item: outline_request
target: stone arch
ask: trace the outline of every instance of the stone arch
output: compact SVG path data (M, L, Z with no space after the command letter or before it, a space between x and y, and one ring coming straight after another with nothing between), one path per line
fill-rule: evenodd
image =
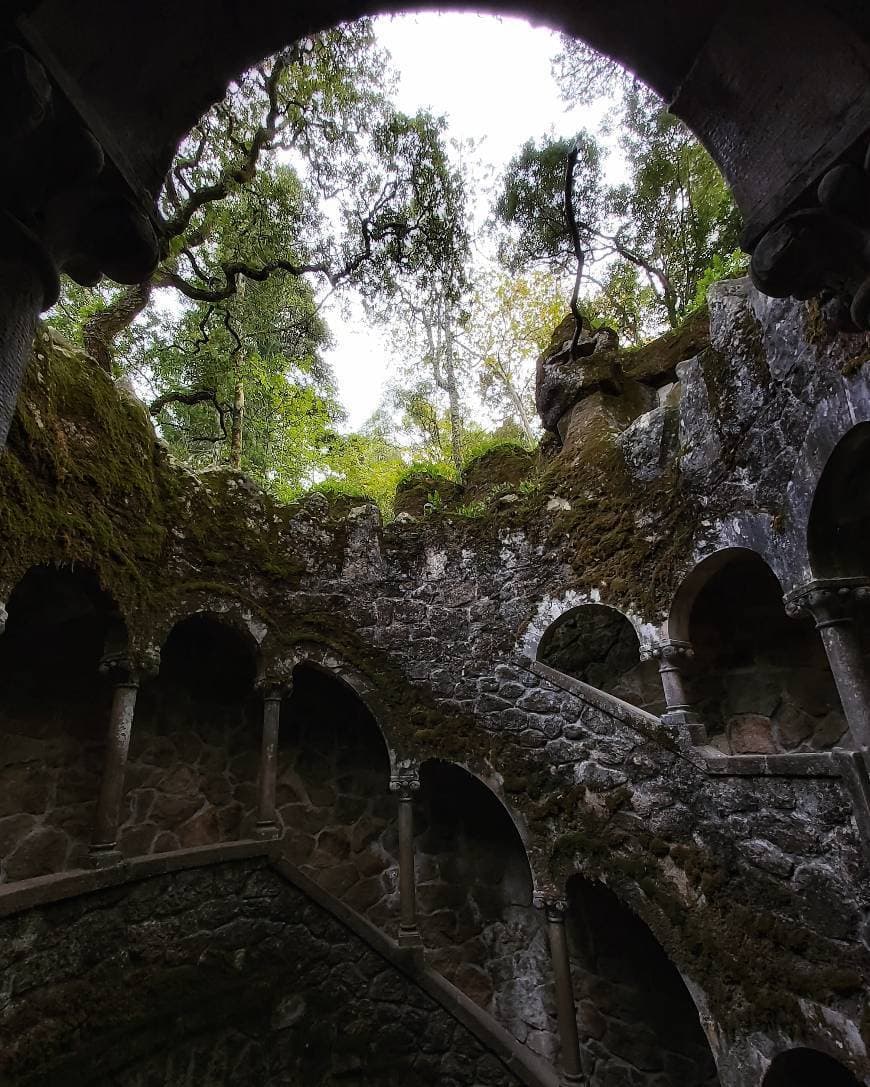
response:
M860 4L839 3L835 9L809 4L770 3L759 8L698 9L687 0L617 0L613 3L570 4L562 0L478 0L481 11L525 15L583 39L606 54L618 58L658 92L691 125L730 179L747 224L746 237L750 246L845 148L865 134L866 119L861 110L868 60L863 46L870 24ZM280 0L266 0L258 8L258 19L249 20L237 0L209 9L209 35L202 35L202 4L180 8L162 0L145 12L108 18L82 11L74 35L60 5L16 0L8 14L9 21L26 12L30 46L60 67L77 103L97 131L107 131L134 189L157 193L179 139L237 75L259 59L308 34L363 15L401 10L403 5L392 0L360 0L289 7ZM787 20L792 44L787 60L779 61L776 48ZM157 36L157 29L171 16L174 30L171 42ZM462 8L458 0L445 0L444 6Z
M159 671L144 678L139 694L126 773L119 842L125 855L140 855L239 839L253 818L262 718L255 685L259 667L259 646L248 626L234 610L202 608L177 617L162 642Z
M657 714L664 712L664 700L655 662L643 659L637 630L631 620L622 612L610 606L595 602L577 605L562 612L544 631L537 648L537 660L592 686Z
M298 665L305 665L328 674L353 692L371 716L380 734L388 754L391 772L395 772L403 760L398 752L401 747L389 710L366 675L348 658L326 643L305 639L294 644L290 650L267 665L266 669L280 676L293 674Z
M397 858L396 801L389 788L394 761L377 718L357 688L364 684L355 672L350 683L336 658L321 646L314 651L299 652L292 671L293 689L282 701L277 760L276 813L280 829L280 850L308 876L384 930L391 930L398 911L396 872Z
M807 528L807 545L812 573L816 578L867 576L870 572L870 446L870 422L864 421L854 426L842 437L830 453L815 488Z
M715 552L699 563L683 582L674 599L668 623L669 637L691 643L694 655L685 671L692 703L706 726L711 742L729 754L766 754L790 750L813 750L836 745L847 728L822 644L809 618L788 616L783 603L781 583L763 557L751 548L733 547Z
M710 1087L719 1084L715 1061L701 1024L697 1005L681 974L646 923L609 888L576 873L566 883L567 911L565 916L583 1062L592 1082L605 1084L631 1081L639 1087L647 1083L656 1087L684 1087L688 1083Z
M547 946L539 912L533 906L535 879L522 831L504 801L481 778L463 766L445 759L429 758L420 765L420 789L415 800L417 899L420 932L429 962L471 998L495 1016L521 1043L550 1059L558 1047L549 1005L550 970Z
M800 1047L783 1052L774 1058L762 1082L762 1087L860 1087L860 1082L842 1063L830 1056L816 1049Z
M111 685L99 666L107 653L120 658L126 649L126 627L113 599L103 588L95 572L82 566L38 565L25 572L9 596L7 629L0 639L0 825L4 845L0 854L0 880L16 880L85 865L99 791L111 701Z
M701 559L685 576L673 596L665 628L666 638L678 641L689 641L691 613L698 595L712 578L724 567L730 563L743 558L748 560L755 556L765 561L759 551L743 546L730 546L715 551Z
M143 630L131 621L131 641L134 654L154 670L159 668L161 652L172 631L185 621L201 615L236 633L257 659L257 669L261 670L263 657L262 647L268 633L267 625L249 606L234 598L195 593L184 597L162 612L158 621Z

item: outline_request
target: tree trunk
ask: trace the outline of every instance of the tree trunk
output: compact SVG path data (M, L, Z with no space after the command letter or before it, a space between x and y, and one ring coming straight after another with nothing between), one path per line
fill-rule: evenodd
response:
M454 363L452 319L449 312L445 314L444 329L444 343L445 349L444 362L445 384L449 402L449 416L451 440L451 453L454 466L459 475L462 470L462 454L461 431L462 427L461 410Z
M241 470L241 462L243 431L245 407L245 397L243 380L239 379L236 383L234 393L231 439L230 458L231 467L236 470Z
M116 300L104 309L90 316L84 324L82 332L85 349L105 371L111 373L112 367L114 342L148 304L154 284L151 278L141 283L128 287Z
M512 399L524 433L530 444L534 444L535 440L535 436L532 429L530 420L521 396L514 386L511 380L507 377L506 385L510 398Z

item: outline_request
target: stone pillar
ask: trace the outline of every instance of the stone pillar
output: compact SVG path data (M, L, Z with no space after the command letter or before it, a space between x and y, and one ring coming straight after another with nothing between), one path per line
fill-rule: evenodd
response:
M785 596L786 611L793 616L806 613L812 616L823 643L851 734L858 748L866 752L870 746L870 668L862 650L856 619L859 605L870 597L870 585L865 578L839 578L813 581Z
M683 670L685 662L693 657L693 650L689 642L673 639L649 647L643 654L645 659L653 659L658 662L660 678L666 703L666 710L663 716L666 722L684 727L691 744L700 745L707 743L706 727L696 720L693 709L688 698Z
M270 683L264 687L263 700L263 724L258 785L257 815L254 831L255 837L264 840L273 840L279 837L280 832L276 811L276 791L279 732L281 707L283 699L293 689L291 684Z
M410 771L390 780L390 790L398 795L399 880L400 904L400 916L398 942L400 946L421 946L421 939L417 923L413 807L414 794L419 791L420 783L416 771Z
M8 620L8 611L4 602L0 600L0 635L4 634ZM0 445L2 445L1 441Z
M107 867L119 863L123 859L117 844L120 810L134 716L139 686L139 676L128 661L115 659L106 668L115 678L114 693L106 746L103 774L90 851L92 864L96 867Z
M558 1026L562 1057L562 1075L560 1083L566 1085L587 1085L587 1079L583 1073L581 1064L578 1031L565 920L567 901L560 899L539 899L536 904L544 910L553 968L554 984Z

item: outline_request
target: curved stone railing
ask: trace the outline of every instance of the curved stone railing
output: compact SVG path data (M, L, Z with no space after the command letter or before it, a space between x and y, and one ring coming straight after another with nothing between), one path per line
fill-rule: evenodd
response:
M483 1082L498 1087L557 1087L557 1076L460 991L424 964L420 950L401 948L345 904L339 902L261 842L243 841L133 859L114 867L39 877L0 888L0 951L8 988L0 1023L0 1080L23 1086L51 1082L138 1084L160 1050L176 1061L195 1061L195 1044L177 1025L182 1018L200 1037L215 1029L211 1048L234 1045L232 1030L250 1018L268 1041L269 1053L294 1052L336 1040L341 1059L365 1067L370 1045L376 1062L387 1059L377 1039L396 1048L390 1076L405 1066L407 1082L438 1084L442 1076L470 1084ZM251 1079L227 1079L237 1085L260 1083L255 1065ZM317 1082L317 1070L306 1066L307 1082ZM378 1037L365 1036L366 1023Z
M643 735L661 741L665 735L673 736L673 741L677 742L677 732L668 726L657 716L617 697L538 661L532 661L529 666L530 671L589 705L634 728Z

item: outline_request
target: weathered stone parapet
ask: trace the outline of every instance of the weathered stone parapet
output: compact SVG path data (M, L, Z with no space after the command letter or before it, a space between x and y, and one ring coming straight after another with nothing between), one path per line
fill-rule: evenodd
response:
M870 582L865 578L839 578L812 581L786 595L785 603L788 614L795 616L806 613L812 616L823 642L853 739L864 750L870 748L870 670L862 649L856 622L858 609L870 599Z

